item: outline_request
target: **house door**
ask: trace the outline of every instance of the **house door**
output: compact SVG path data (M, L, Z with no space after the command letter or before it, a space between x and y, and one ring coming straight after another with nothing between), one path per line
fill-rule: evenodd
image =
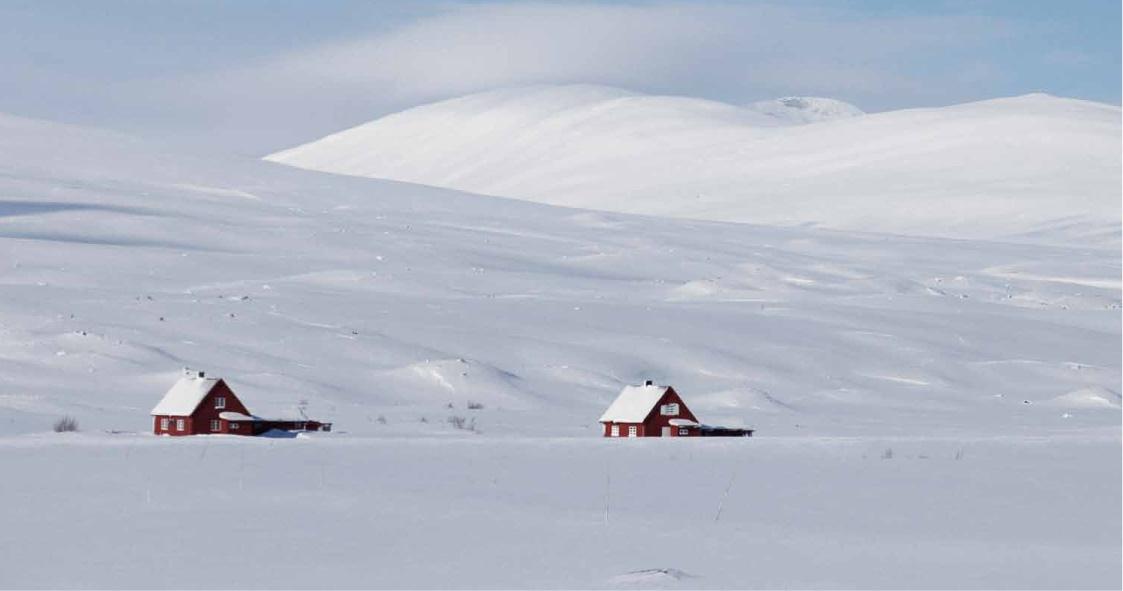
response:
M663 426L661 429L661 436L664 437L668 437L672 436L671 426Z

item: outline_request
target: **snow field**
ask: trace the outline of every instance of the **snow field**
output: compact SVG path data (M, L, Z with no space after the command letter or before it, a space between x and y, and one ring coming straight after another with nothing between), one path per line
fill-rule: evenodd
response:
M5 562L4 587L222 588L239 587L448 587L574 587L679 586L688 588L895 587L910 581L938 587L1005 588L1109 587L1119 586L1119 442L1062 438L925 439L800 438L675 441L527 438L514 441L485 438L387 440L326 434L278 440L217 437L174 440L143 436L39 436L0 439L6 469L21 476L7 483L7 495L22 502L3 504ZM675 569L690 576L637 575L647 569Z

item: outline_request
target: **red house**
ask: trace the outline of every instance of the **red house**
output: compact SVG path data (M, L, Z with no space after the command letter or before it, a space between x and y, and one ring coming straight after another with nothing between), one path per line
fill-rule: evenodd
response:
M151 411L153 417L155 434L177 436L207 434L258 435L271 430L296 431L331 431L331 423L307 420L277 420L265 419L252 415L229 387L221 378L207 378L204 372L186 372Z
M639 386L626 386L615 400L598 420L604 425L604 437L666 437L699 436L700 426L697 419L672 387L656 385L650 380Z
M709 426L700 424L673 387L656 385L648 379L642 386L626 386L600 418L604 437L686 437L697 436L710 437L751 436L754 431L747 429Z

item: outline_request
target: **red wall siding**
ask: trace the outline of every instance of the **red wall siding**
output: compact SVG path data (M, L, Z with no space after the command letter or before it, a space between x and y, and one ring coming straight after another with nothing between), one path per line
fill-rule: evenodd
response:
M255 435L254 430L254 422L242 421L237 423L238 429L231 428L236 424L231 422L223 420L222 425L223 432L228 434L235 435L250 436Z
M652 436L661 436L663 427L671 426L672 436L677 436L678 428L669 424L670 419L685 419L696 423L699 422L674 389L669 387L664 395L654 407L644 423L644 431ZM679 406L679 414L672 416L665 416L660 413L660 406L676 402Z
M192 421L190 417L164 415L166 416L154 416L154 432L157 434L163 434L175 436L189 435L192 434ZM160 429L160 419L167 418L169 423L166 431ZM184 430L177 429L177 420L184 419Z
M219 419L219 414L223 412L236 412L249 415L249 412L223 380L219 380L191 415L192 427L188 432L195 434L228 433L227 421ZM221 409L215 409L215 397L225 397L225 407ZM210 424L212 420L219 420L219 430L212 432Z
M615 424L619 426L620 438L624 438L628 437L628 428L631 426L637 426L637 433L636 437L641 437L645 436L645 428L643 424L637 423L604 423L604 437L611 437L611 425Z

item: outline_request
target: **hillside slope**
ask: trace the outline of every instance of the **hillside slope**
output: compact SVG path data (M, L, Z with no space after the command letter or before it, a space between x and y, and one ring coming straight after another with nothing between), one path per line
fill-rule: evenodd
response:
M672 219L578 210L280 166L165 153L130 138L41 122L0 118L0 459L7 480L0 494L5 552L0 552L0 587L628 588L900 587L903 581L941 588L1120 586L1120 261L1118 250L923 238ZM225 378L252 412L264 416L309 416L334 422L335 431L291 438L155 437L148 413L185 365ZM703 422L756 427L752 439L603 440L596 419L623 385L647 378L674 385ZM64 414L78 419L80 433L52 433L51 424Z
M990 429L1026 412L1019 400L1043 402L1091 388L1107 392L1108 408L1117 408L1119 353L1119 259L1117 251L911 238L644 217L573 210L390 182L308 172L256 161L229 162L160 151L130 138L40 122L2 118L0 140L0 244L3 248L0 356L0 417L11 431L42 430L61 412L105 428L147 429L146 410L182 365L229 376L264 412L290 410L302 399L356 431L385 430L372 420L381 413L412 421L473 400L505 412L481 414L481 427L562 434L589 434L604 405L622 385L650 376L679 386L710 420L754 424L776 431L798 424L832 432L946 428ZM1053 410L1032 415L1051 427L1068 429L1075 423ZM1078 420L1097 421L1094 409Z
M1004 238L1064 230L1048 239L1118 243L1120 167L1120 109L1111 106L1044 95L1029 95L933 109L917 109L839 118L806 125L789 125L796 117L766 115L767 104L746 108L695 99L648 96L595 87L533 87L489 92L410 109L267 157L271 161L327 172L406 181L562 205L674 217L775 224L813 224L835 228L956 237ZM810 106L836 114L847 114L847 108L820 100Z

